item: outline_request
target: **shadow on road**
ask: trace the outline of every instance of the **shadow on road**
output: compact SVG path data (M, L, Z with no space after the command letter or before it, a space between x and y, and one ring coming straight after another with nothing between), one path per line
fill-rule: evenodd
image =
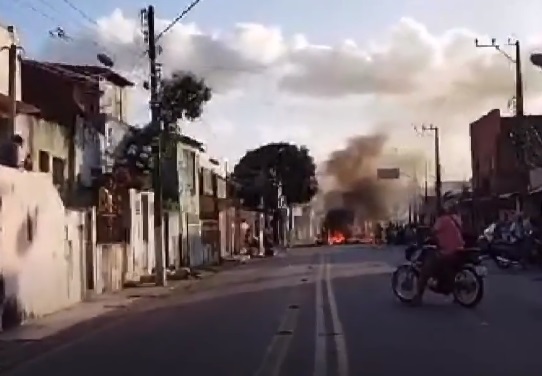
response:
M183 374L209 376L219 375L250 376L257 369L265 353L265 349L278 328L280 319L295 289L299 289L296 295L300 299L295 303L300 309L310 311L314 305L308 303L312 297L313 285L275 284L268 288L248 289L218 296L200 298L196 294L187 301L176 303L174 297L163 306L147 307L141 306L136 310L130 310L94 320L82 326L68 330L56 338L43 341L27 348L38 361L33 365L23 366L19 375L33 375L54 374L58 376L67 376L76 373L81 376L111 373L113 363L122 365L124 373L136 375L155 374L157 365L164 371L180 370ZM77 342L59 352L52 351L39 360L39 355L61 344L63 340L67 342L74 340L81 336L87 336L83 341ZM5 366L0 371L15 367L17 361Z

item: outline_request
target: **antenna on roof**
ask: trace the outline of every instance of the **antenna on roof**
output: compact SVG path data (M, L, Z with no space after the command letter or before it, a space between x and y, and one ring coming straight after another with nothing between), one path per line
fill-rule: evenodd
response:
M97 60L102 64L108 68L112 68L114 65L114 63L112 59L107 55L103 53L99 53L98 55L97 53Z

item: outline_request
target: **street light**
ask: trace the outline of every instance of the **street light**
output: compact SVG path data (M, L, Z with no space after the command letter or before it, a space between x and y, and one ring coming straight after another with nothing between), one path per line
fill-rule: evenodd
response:
M542 53L532 53L530 56L530 60L533 65L537 67L542 69Z

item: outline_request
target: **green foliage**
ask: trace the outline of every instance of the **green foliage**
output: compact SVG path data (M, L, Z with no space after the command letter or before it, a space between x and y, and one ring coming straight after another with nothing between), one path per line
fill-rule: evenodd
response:
M211 90L206 84L204 80L189 72L178 71L173 73L171 77L166 79L162 80L161 85L160 99L161 109L161 117L164 124L175 124L180 120L185 120L192 121L201 117L204 105L211 100L212 94Z
M176 123L181 120L193 121L201 116L205 105L212 97L211 89L207 86L204 80L188 72L174 72L170 78L162 79L159 97L162 123L166 125L162 139L162 152L166 155L170 155L175 149L175 145L180 134ZM147 182L154 165L151 145L157 136L157 131L149 124L141 128L135 128L125 136L120 145L122 152L117 164L127 167L133 176L141 176Z
M272 207L276 205L276 192L275 183L279 181L282 185L283 193L288 204L304 203L310 201L317 191L318 187L315 175L315 164L306 147L285 143L271 143L254 150L248 151L234 168L233 178L237 185L237 196L242 199L245 206L255 208L259 206L260 197L264 197L265 204Z

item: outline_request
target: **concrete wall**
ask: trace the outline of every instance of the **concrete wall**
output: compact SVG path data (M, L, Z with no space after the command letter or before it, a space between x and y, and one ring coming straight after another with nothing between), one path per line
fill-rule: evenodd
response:
M203 247L201 240L200 201L198 172L200 167L200 153L195 149L181 143L181 148L178 148L179 192L181 213L182 239L181 244L183 264L192 267L198 266L204 264Z
M102 80L100 83L100 89L103 93L100 99L100 112L103 113L108 114L124 123L128 123L128 114L129 108L128 104L130 87L119 87L106 80Z
M100 167L102 162L102 157L101 146L103 143L104 136L98 132L95 128L89 124L85 124L84 119L78 117L76 127L77 131L76 138L76 142L75 161L76 171L75 175L78 179L81 185L85 187L91 187L93 183L93 178L92 169Z
M130 131L130 127L126 124L109 117L105 119L104 130L104 134L98 134L100 142L100 147L101 165L104 169L103 172L111 172L112 170L117 156L120 151L119 146L128 132Z
M32 162L34 171L39 172L39 157L40 151L49 153L49 175L52 176L52 168L53 158L58 158L63 160L64 164L64 177L68 178L69 137L67 128L58 124L51 122L32 116L27 116L31 129L29 130L30 138Z
M95 292L98 294L117 291L121 290L125 281L125 261L128 245L120 243L113 244L98 244L96 248L95 265L96 265L95 272Z
M49 176L39 173L22 172L0 166L0 269L6 281L6 293L12 307L16 306L22 319L48 314L69 306L82 300L85 294L85 256L84 213L65 210L58 193L52 184Z
M164 248L166 256L165 263L165 267L179 269L182 265L181 243L182 241L182 216L180 212L174 211L166 211L164 214Z
M154 196L154 192L138 192L132 189L130 191L130 242L126 254L126 261L125 280L135 282L139 282L142 277L150 275L156 264L155 259L153 215Z

